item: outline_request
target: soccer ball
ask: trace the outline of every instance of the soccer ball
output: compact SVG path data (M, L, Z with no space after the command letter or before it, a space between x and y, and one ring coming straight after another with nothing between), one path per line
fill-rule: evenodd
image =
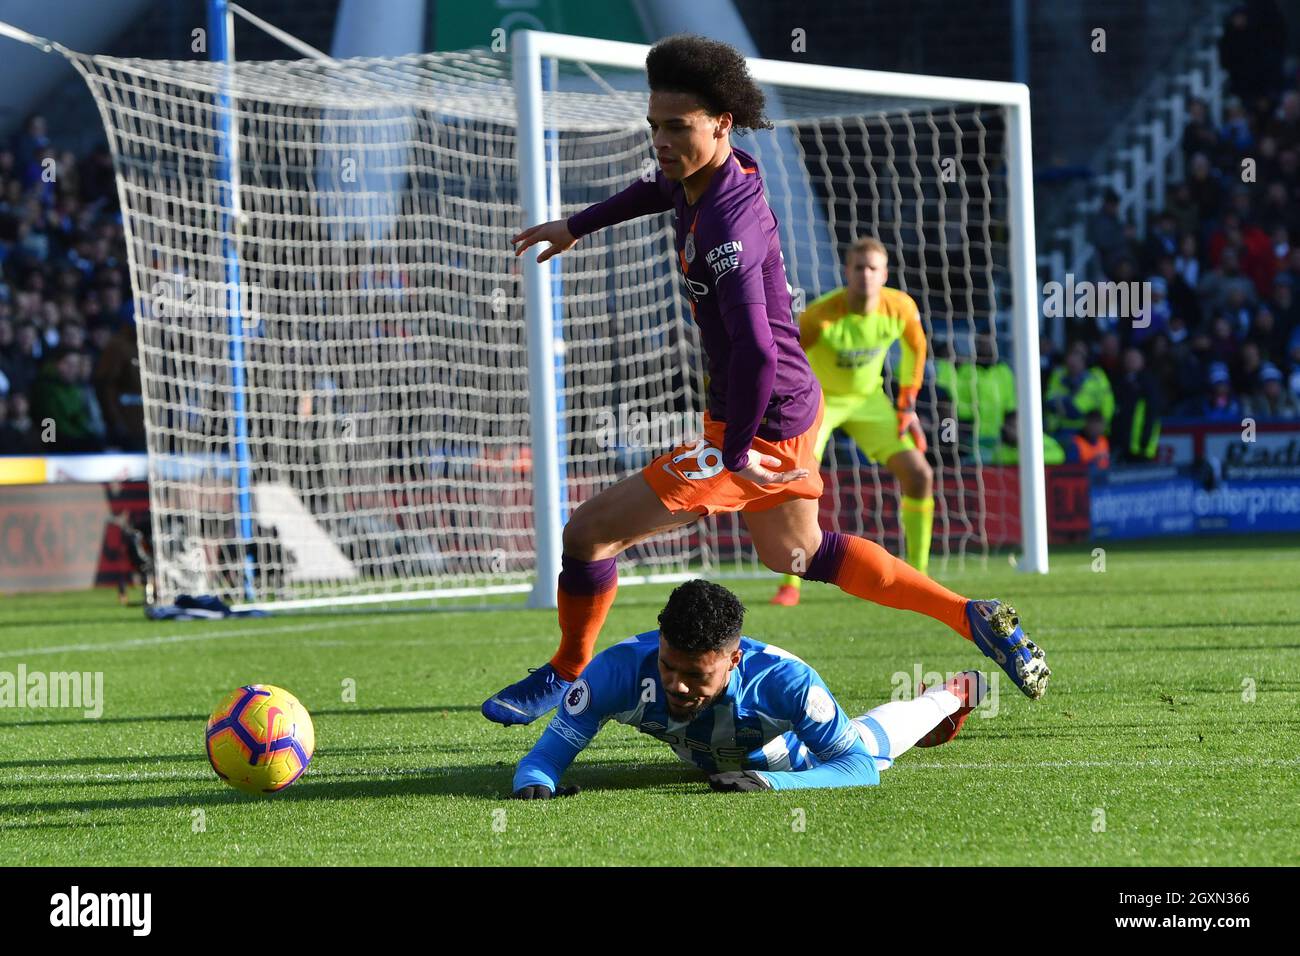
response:
M286 690L272 685L246 685L231 693L209 718L206 730L206 747L209 760L216 774L229 785L250 794L271 793L284 789L297 780L307 768L314 751L315 737L311 717L297 698Z

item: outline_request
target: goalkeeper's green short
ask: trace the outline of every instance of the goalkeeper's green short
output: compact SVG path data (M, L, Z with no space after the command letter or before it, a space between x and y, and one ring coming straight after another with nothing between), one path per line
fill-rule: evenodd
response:
M898 436L897 412L881 388L868 395L825 395L825 413L814 447L814 452L819 462L832 433L837 428L843 429L873 462L884 465L896 454L917 447L910 435Z

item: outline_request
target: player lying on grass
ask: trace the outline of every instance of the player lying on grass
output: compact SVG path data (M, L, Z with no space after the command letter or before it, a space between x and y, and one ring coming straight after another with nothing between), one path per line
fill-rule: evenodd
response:
M929 615L996 660L1026 696L1041 698L1050 673L1041 650L1024 636L1013 609L996 601L973 601L940 585L866 538L820 530L817 511L824 486L813 448L825 411L822 392L799 345L775 218L765 199L762 179L753 156L730 147L732 129L769 128L762 92L749 74L744 57L732 47L699 37L675 36L657 43L647 56L648 118L660 169L653 180L638 179L622 192L569 218L530 227L512 238L518 254L540 242L550 243L537 257L542 261L573 247L580 237L618 222L674 210L678 260L711 374L702 439L670 451L580 505L565 526L558 586L559 649L548 663L483 702L483 716L504 725L528 723L556 707L569 684L588 663L617 589L616 556L637 543L717 513L741 512L759 559L772 571L830 583L861 599Z
M513 776L514 798L543 799L574 794L578 789L559 785L566 768L610 718L666 742L682 760L708 772L711 789L728 792L877 785L880 772L912 746L933 746L953 739L988 687L982 674L971 670L911 700L886 703L851 720L812 667L785 651L741 635L745 607L727 588L697 579L676 588L658 618L659 628L630 638L598 654L566 692L560 708Z

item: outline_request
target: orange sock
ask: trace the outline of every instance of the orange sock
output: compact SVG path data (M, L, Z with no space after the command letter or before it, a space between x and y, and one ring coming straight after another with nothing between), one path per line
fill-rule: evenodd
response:
M589 563L563 555L557 598L561 640L560 646L550 662L559 676L567 680L575 679L593 656L595 644L617 591L616 559L611 558Z
M860 537L824 531L822 548L817 552L820 558L825 550L825 558L810 563L810 572L814 562L830 573L814 579L828 581L850 594L885 606L922 613L944 623L968 640L973 639L965 611L967 599L941 585L891 554L878 544Z

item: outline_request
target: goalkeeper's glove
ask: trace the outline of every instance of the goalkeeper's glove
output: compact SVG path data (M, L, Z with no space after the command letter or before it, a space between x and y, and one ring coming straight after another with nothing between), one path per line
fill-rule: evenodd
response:
M747 792L773 789L771 785L759 774L754 771L728 771L713 774L709 776L708 781L710 788L717 792Z
M925 435L915 411L915 402L919 389L915 387L903 387L899 389L897 404L898 436L902 437L907 434L911 434L917 448L922 454L926 452L928 445Z
M554 791L549 787L543 784L533 784L521 788L512 794L512 799L527 800L540 800L571 796L580 792L580 786L563 786Z

